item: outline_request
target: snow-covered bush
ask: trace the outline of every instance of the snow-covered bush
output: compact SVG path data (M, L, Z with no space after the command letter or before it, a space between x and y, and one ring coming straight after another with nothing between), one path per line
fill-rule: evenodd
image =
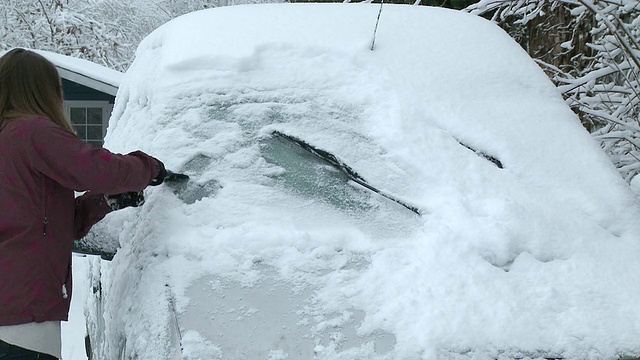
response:
M23 47L51 51L88 60L118 70L124 70L128 64L122 60L129 55L135 46L127 41L126 35L117 23L109 21L100 13L100 9L93 1L85 1L39 0L35 1L5 0L0 3L0 49L6 49L12 47Z

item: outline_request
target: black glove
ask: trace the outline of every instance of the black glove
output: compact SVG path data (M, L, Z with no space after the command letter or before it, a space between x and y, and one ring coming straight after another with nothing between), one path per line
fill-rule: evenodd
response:
M128 207L137 207L145 203L144 195L142 191L139 192L129 192L113 195L105 195L105 199L112 210L119 210Z
M163 183L167 175L167 172L163 163L155 158L159 166L160 170L158 174L149 184L149 186L157 186Z

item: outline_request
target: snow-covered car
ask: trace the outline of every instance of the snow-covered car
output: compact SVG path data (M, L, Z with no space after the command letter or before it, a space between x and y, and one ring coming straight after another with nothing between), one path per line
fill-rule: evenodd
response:
M116 241L119 247L112 261L96 259L91 263L92 291L86 309L93 356L97 359L443 359L549 358L594 359L640 355L640 227L640 206L629 188L535 62L501 28L479 17L446 9L412 6L360 4L272 4L224 7L188 14L159 27L140 44L135 60L121 84L104 146L120 153L141 149L163 160L168 169L191 176L189 182L170 182L147 190L145 206L112 213L92 231L93 240Z

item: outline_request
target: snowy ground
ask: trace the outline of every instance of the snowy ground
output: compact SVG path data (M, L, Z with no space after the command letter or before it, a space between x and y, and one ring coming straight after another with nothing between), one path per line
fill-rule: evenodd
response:
M89 257L74 255L73 260L73 273L74 289L69 316L69 322L62 322L62 336L63 346L62 350L63 360L87 360L84 341L86 330L84 310L87 292L89 291L88 286L88 265Z

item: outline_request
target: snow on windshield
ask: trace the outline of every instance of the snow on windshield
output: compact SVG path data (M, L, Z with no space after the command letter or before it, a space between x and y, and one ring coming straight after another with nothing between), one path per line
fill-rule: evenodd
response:
M112 214L104 223L119 229L122 248L104 273L105 308L111 321L106 337L128 338L127 351L141 359L168 359L171 316L169 301L181 315L184 353L194 358L224 358L225 345L188 321L190 307L207 305L223 282L252 290L265 280L264 265L291 291L309 295L300 308L284 309L310 321L313 329L335 329L362 314L355 331L360 336L382 333L393 339L393 347L382 354L366 344L347 349L339 338L300 333L318 344L312 348L317 358L353 358L426 359L441 355L603 357L640 353L638 318L640 237L638 204L630 190L537 65L501 29L475 16L437 8L384 5L373 52L369 50L379 6L359 4L281 4L219 8L186 15L161 27L143 41L119 91L105 146L119 152L141 149L163 160L168 168L189 173L195 185L211 184L211 194L185 204L167 185L149 190L145 207ZM264 159L264 144L273 131L289 134L335 155L373 185L420 209L421 216L371 195L371 211L346 210L279 188L276 180L283 168ZM275 349L270 358L297 358L282 349ZM202 279L211 279L201 292L192 287ZM502 169L477 154L484 154L501 161ZM250 308L239 317L250 322Z

